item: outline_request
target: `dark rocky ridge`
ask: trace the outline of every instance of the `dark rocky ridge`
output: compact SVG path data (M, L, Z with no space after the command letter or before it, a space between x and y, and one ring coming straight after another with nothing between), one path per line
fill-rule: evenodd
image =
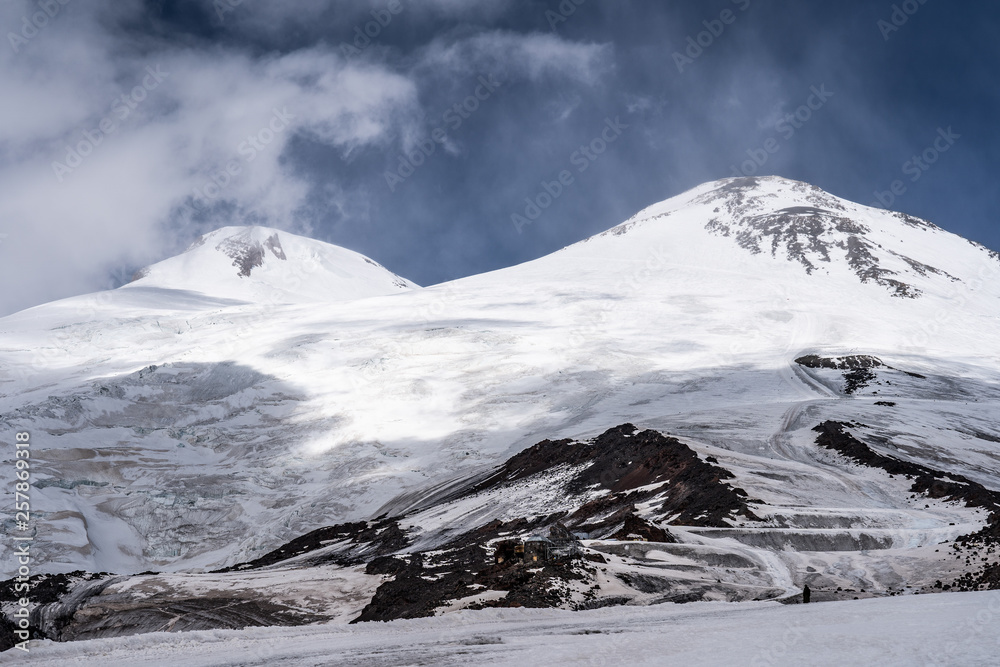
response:
M105 573L88 573L81 570L69 573L32 575L28 578L29 592L18 591L14 588L18 582L15 578L0 582L0 601L14 601L23 596L31 600L34 607L29 618L29 630L31 639L56 639L61 628L66 624L64 618L59 618L56 624L45 623L39 611L47 605L56 605L72 593L88 587L91 582L111 581L112 575ZM0 614L0 652L13 647L15 641L13 633L14 626L6 616Z
M595 573L587 558L565 558L532 567L525 563L494 564L490 555L497 541L539 532L564 540L575 531L616 539L638 538L666 544L676 541L666 528L637 514L636 503L657 499L659 507L655 514L659 521L672 517L671 523L704 526L727 526L736 515L756 520L744 492L724 483L733 476L723 468L701 460L694 451L676 439L626 424L610 429L590 442L543 441L512 457L487 478L442 502L454 502L561 469L574 469L563 490L567 497L583 497L596 487L608 492L571 510L540 517L522 517L509 521L493 521L465 532L430 550L408 552L406 537L399 528L398 517L369 523L343 524L311 532L254 561L226 569L239 571L270 566L317 550L324 549L323 555L307 562L351 564L364 560L368 574L390 575L356 621L389 620L433 615L442 605L485 591L503 591L503 597L475 604L475 608L490 606L565 606L569 601L567 582L585 580ZM604 560L599 554L584 554L591 560ZM660 483L658 488L639 490Z
M967 507L984 508L989 514L987 525L980 531L957 538L952 547L959 560L962 552L967 552L966 564L970 569L949 586L961 590L1000 589L1000 562L990 563L988 557L1000 552L1000 491L990 489L961 475L941 471L878 453L846 430L852 425L828 420L813 428L820 434L816 441L818 445L835 451L859 464L883 470L893 475L903 475L913 480L910 492L931 498L964 503Z
M409 541L396 520L386 519L369 522L355 522L321 528L295 539L255 560L217 570L219 573L262 568L336 544L336 548L328 550L324 555L313 560L308 564L315 565L330 563L346 566L364 563L374 558L399 551L408 546Z
M756 520L743 490L731 487L724 481L734 478L727 470L702 460L693 450L676 439L651 430L640 431L632 424L625 424L608 430L590 442L542 441L511 458L491 476L474 487L471 492L480 492L498 488L559 467L576 470L564 488L567 495L578 496L595 487L611 492L580 507L566 522L569 527L592 526L586 521L599 514L605 515L613 508L621 509L656 497L659 504L657 515L660 519L675 515L672 523L696 526L726 526L726 520L739 515ZM663 485L654 489L636 490L659 483Z
M938 470L878 453L848 432L849 424L833 421L826 421L812 429L820 434L816 441L818 445L835 451L865 466L881 469L893 475L903 475L914 480L911 492L925 494L930 498L964 502L968 506L988 509L992 522L1000 522L1000 492L991 490L963 476Z
M545 517L524 517L508 522L496 521L467 532L436 549L433 558L426 553L389 556L369 562L368 572L390 574L394 577L382 585L357 621L387 620L431 615L442 605L486 591L504 592L502 597L479 602L470 608L522 606L529 607L565 606L570 603L569 582L588 582L597 573L589 561L604 562L601 555L584 551L579 558L563 558L540 565L511 560L500 566L488 557L498 540L541 530L555 539L564 539L579 531L593 538L640 539L661 543L677 542L664 526L669 523L697 526L726 527L737 515L756 520L744 492L724 482L733 476L723 468L700 459L696 453L680 441L651 430L641 431L629 423L607 430L591 442L543 441L512 457L493 474L450 501L504 489L522 481L541 476L556 469L573 471L560 489L566 498L583 498L596 487L608 492L595 499L582 503L574 510L561 512ZM637 577L638 590L645 593L671 589L669 580ZM642 518L635 505L652 501L658 505L653 518ZM583 609L593 601L593 592L575 605ZM694 599L687 593L677 596L679 601Z
M449 602L489 590L508 592L502 599L483 603L476 606L514 606L545 607L556 606L566 601L566 596L557 592L559 582L584 578L577 559L568 559L547 562L541 565L510 561L505 565L497 565L492 561L490 543L501 538L536 530L558 517L552 516L530 521L522 518L511 522L495 521L461 535L437 549L433 555L426 553L404 554L376 559L369 563L366 571L370 574L392 574L393 578L379 586L372 600L354 622L379 621L430 616L439 608Z
M0 614L0 653L12 649L21 639L15 634L17 627L6 615ZM33 632L31 636L35 636Z
M840 370L852 370L878 368L884 366L883 362L876 357L868 355L850 355L839 357L823 357L813 354L804 356L794 359L796 363L802 366L815 369L822 368Z
M850 395L876 381L878 377L876 370L880 368L904 373L909 376L920 379L926 379L923 375L906 371L901 371L886 364L876 357L869 355L849 355L837 357L823 357L813 354L798 357L795 362L803 367L815 369L822 369L843 370L845 382L843 390L845 394Z

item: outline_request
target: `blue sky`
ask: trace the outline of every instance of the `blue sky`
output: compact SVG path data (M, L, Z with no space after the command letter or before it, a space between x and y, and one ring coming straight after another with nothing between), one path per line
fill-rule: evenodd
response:
M575 0L287 0L16 1L1 8L0 80L5 91L0 132L0 261L0 277L6 286L0 313L118 284L137 268L180 251L201 233L228 224L266 224L363 252L424 286L537 258L620 222L640 209L706 181L741 173L776 174L809 182L842 197L868 204L880 201L999 250L996 119L1000 117L1000 8L989 2L834 2Z

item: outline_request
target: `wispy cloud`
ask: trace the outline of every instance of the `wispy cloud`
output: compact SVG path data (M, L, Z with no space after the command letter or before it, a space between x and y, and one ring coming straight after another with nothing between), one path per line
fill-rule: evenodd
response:
M420 55L418 69L422 71L435 70L451 74L487 71L510 78L525 78L532 81L541 81L547 78L567 79L588 85L596 85L613 67L613 48L611 44L584 43L568 40L554 34L539 33L521 34L496 30L464 37L452 35L436 38Z

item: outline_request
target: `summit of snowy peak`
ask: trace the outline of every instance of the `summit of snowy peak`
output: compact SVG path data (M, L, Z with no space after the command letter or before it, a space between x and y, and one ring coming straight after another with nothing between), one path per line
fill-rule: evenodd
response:
M226 227L199 238L188 250L207 244L214 244L214 249L232 260L232 265L238 269L237 275L241 277L250 277L255 267L262 267L265 259L273 256L276 260L287 261L278 233L273 228L255 227Z
M880 286L896 297L918 298L929 281L958 282L969 261L996 263L1000 257L994 252L945 231L931 223L906 214L867 207L840 198L810 184L774 176L728 178L710 182L641 211L630 219L598 236L609 237L657 234L682 238L687 248L712 236L725 239L746 253L794 263L809 275L821 273L853 275L860 283Z
M196 291L213 296L251 301L266 299L277 301L336 301L390 294L418 286L396 275L368 257L335 245L262 226L227 226L201 236L181 254L141 269L126 287L148 287Z

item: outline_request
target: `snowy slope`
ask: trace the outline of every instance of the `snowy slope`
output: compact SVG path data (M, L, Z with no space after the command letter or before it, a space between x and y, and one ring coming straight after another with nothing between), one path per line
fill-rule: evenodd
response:
M1000 263L995 254L922 221L846 202L801 183L774 178L720 180L651 207L607 232L527 264L420 290L405 290L377 266L365 289L325 287L327 278L296 281L283 271L313 243L278 232L284 261L269 243L273 230L219 230L186 254L153 266L145 277L119 290L38 307L0 320L0 423L34 432L38 540L47 543L40 569L130 572L206 568L246 561L316 527L405 511L454 481L486 472L509 456L544 438L588 438L624 421L670 433L731 470L751 497L768 503L768 519L790 531L819 526L880 531L894 547L921 549L980 527L985 518L962 505L911 501L902 482L880 472L852 469L830 452L817 451L812 427L825 420L858 421L895 452L998 488L1000 420ZM805 354L877 356L894 369L866 388L847 395L839 373L800 367L793 361ZM860 549L855 553L775 559L774 582L800 581L799 567L858 569L870 580L879 565ZM368 265L317 252L317 265L362 277Z
M523 665L527 660L553 665L595 665L627 663L637 665L751 665L755 667L786 665L962 665L967 667L995 665L1000 645L995 629L1000 613L1000 593L996 592L907 597L784 607L774 603L700 603L623 609L616 608L572 613L558 610L514 609L467 612L442 617L348 626L333 624L302 628L256 628L240 631L204 631L181 635L162 633L73 643L31 642L29 654L14 650L4 656L13 664L102 666L110 662L145 667L176 665L199 666L298 664L304 666L337 664L382 666L423 664L444 665Z

